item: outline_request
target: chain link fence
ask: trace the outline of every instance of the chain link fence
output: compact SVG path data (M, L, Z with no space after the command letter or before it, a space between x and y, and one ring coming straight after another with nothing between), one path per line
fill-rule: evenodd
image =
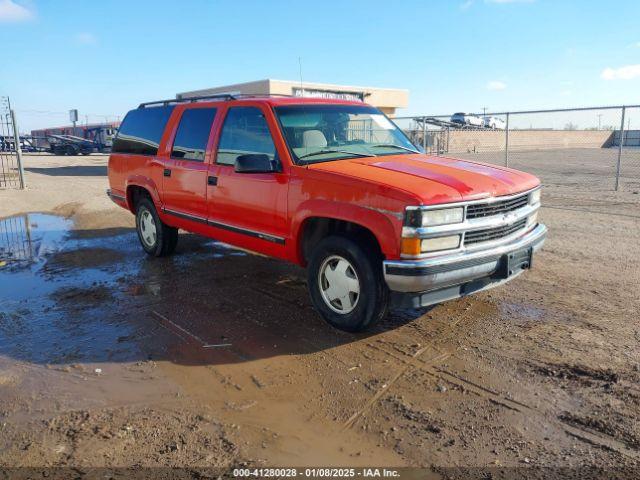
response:
M0 189L9 188L24 188L24 173L22 163L22 158L20 140L14 111L11 108L10 102L8 97L0 97Z
M640 106L618 106L572 109L492 113L397 117L392 120L416 143L431 155L448 156L506 166L529 172L539 176L545 184L579 189L588 188L602 190L640 190Z

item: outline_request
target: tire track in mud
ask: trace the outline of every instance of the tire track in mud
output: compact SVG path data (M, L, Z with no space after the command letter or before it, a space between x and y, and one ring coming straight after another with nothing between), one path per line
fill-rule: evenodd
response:
M394 383L412 368L416 368L433 377L469 391L493 403L527 416L534 416L564 432L570 436L592 445L610 450L640 462L640 452L624 443L608 435L585 428L557 418L551 418L544 413L529 405L504 397L500 393L447 371L439 366L443 361L452 356L454 352L446 352L427 361L419 360L419 353L411 356L401 351L401 357L395 353L369 342L367 346L388 356L405 365L399 374L393 377ZM366 411L389 391L389 387L375 395L361 411ZM345 428L351 428L362 414L358 412L345 423Z
M421 355L429 349L441 351L435 344L429 344L411 354L396 346L392 341L378 340L377 344L369 342L365 344L368 348L378 351L400 363L404 366L395 374L351 416L342 424L342 431L352 429L359 419L391 391L395 383L404 376L413 368L417 369L435 378L461 388L487 400L492 403L530 417L534 416L572 437L592 445L610 450L635 460L640 460L640 453L629 445L601 432L596 432L584 427L565 421L560 418L551 418L546 414L527 404L505 397L498 392L479 383L466 379L439 366L454 354L454 350L446 350L426 360L419 359ZM290 306L300 308L299 303L253 286L251 290L264 295L277 302L282 302ZM456 326L468 319L464 314L453 321L439 327L446 340L454 331ZM305 339L305 343L319 351L323 349L319 346ZM329 354L332 359L346 365L337 355Z
M381 389L370 398L361 409L354 413L343 425L343 429L350 429L357 421L361 417L381 398L386 394L396 381L403 377L409 370L414 365L413 362L401 360L406 365L403 369L395 374L390 380L383 385ZM440 363L448 358L451 354L447 352L439 354L427 361L424 365ZM381 348L376 347L372 343L367 343L366 345L390 355L397 359L399 358L396 355L392 354ZM412 360L416 359L430 347L428 346L422 348L413 354Z

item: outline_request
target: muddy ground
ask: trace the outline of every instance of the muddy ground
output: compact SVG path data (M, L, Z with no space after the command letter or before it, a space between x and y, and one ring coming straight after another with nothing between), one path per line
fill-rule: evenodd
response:
M0 466L52 466L93 467L146 466L227 467L237 465L282 465L425 466L441 477L464 476L466 467L519 467L524 473L543 466L545 475L595 477L612 469L631 475L640 468L640 212L639 194L567 189L547 178L541 220L549 226L549 239L531 271L503 287L427 309L397 311L370 333L354 335L332 330L312 309L305 287L304 271L295 266L233 249L209 239L182 232L176 256L152 260L143 254L133 229L133 216L106 200L106 156L75 157L27 156L27 191L0 191L0 416Z

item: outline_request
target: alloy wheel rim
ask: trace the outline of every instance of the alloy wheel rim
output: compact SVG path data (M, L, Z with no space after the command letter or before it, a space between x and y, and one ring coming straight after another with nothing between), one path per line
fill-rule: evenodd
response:
M145 208L140 215L140 221L139 221L141 237L146 246L151 248L155 246L157 237L156 227L154 219L151 213Z
M319 273L318 282L322 298L329 308L335 312L341 314L347 314L354 310L358 302L360 295L360 283L355 269L351 263L343 257L336 255L332 255L324 260L320 268Z

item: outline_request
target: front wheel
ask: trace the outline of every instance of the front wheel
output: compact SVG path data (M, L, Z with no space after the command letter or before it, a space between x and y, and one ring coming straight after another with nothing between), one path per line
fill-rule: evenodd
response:
M159 217L152 201L147 198L143 198L138 201L136 208L136 229L141 245L147 254L158 257L169 255L175 250L178 239L178 229L169 226L163 223Z
M341 236L332 236L324 239L315 247L308 266L308 285L313 305L328 323L339 329L353 332L365 330L384 317L387 313L389 293L382 274L380 257L369 250L366 245Z

